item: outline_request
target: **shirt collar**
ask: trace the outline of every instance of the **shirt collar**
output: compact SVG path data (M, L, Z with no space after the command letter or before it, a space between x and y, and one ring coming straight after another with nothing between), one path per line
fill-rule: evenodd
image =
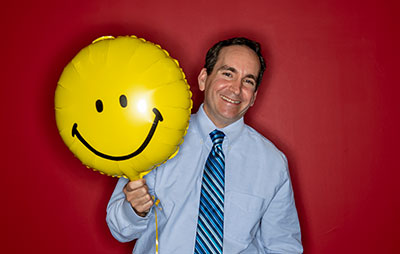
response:
M240 135L244 127L244 122L243 117L231 124L223 128L217 128L213 122L209 118L205 112L202 103L198 111L193 120L198 129L199 132L204 142L211 142L210 138L209 133L216 129L220 130L220 131L224 132L225 136L223 144L231 146Z

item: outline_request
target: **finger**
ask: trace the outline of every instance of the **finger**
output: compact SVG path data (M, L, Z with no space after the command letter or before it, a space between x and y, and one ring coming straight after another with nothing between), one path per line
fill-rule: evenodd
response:
M145 203L135 207L133 207L136 212L141 214L149 212L149 211L153 204L153 200L151 199Z
M143 205L143 210L147 212L148 212L153 205L154 201L151 199Z
M143 186L135 189L131 191L125 191L124 189L124 193L128 201L140 199L146 196L150 197L149 193L148 188L147 186Z
M147 188L146 181L143 177L143 179L140 179L135 181L131 181L127 183L125 187L126 191L131 192L138 188L140 188L144 186L146 186Z
M135 208L144 204L151 200L152 200L150 194L146 193L146 194L138 196L136 195L127 195L126 198L131 204Z

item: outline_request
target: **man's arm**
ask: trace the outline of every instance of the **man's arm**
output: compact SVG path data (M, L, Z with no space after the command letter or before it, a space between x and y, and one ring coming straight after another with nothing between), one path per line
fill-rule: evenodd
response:
M113 236L120 242L128 242L140 237L147 228L149 220L149 210L153 204L153 201L151 197L145 180L141 179L137 181L130 181L124 178L120 178L111 197L107 207L107 212L106 221ZM151 173L146 177L151 177Z
M289 176L288 174L286 179L280 187L270 204L262 219L261 226L261 236L266 253L281 254L296 254L303 253L303 249L301 241L301 235L299 222L294 200L293 192Z

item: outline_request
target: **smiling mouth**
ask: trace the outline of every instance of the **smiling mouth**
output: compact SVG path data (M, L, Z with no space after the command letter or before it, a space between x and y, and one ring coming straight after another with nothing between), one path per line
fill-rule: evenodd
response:
M152 126L146 138L138 149L130 154L122 156L113 156L102 153L98 151L89 144L82 136L79 132L77 128L79 126L75 122L72 128L72 136L74 137L76 136L82 144L92 152L98 156L109 160L120 161L129 159L134 157L138 155L146 148L153 136L157 127L158 123L158 122L163 121L163 118L159 110L155 108L151 109L155 115Z
M220 96L223 100L233 104L240 104L241 101L239 100L234 100L226 96L222 95L220 95Z

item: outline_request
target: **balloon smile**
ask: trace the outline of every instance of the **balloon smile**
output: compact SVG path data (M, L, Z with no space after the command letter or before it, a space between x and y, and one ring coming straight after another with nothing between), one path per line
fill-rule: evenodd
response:
M147 146L154 134L157 127L159 121L163 121L163 118L159 110L155 108L152 110L155 115L152 126L146 138L138 149L130 154L122 156L113 156L102 153L98 151L89 144L82 136L79 132L77 128L78 127L77 123L74 123L72 130L72 137L76 136L82 144L92 152L98 156L103 158L116 161L120 161L129 159L134 157L141 153Z

